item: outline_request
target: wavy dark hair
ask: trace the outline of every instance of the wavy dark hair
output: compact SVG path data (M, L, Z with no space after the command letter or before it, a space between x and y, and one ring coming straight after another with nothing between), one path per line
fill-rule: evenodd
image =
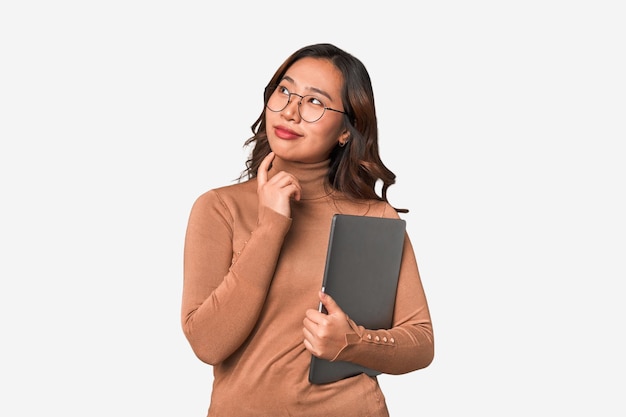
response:
M377 120L372 85L368 71L359 59L332 44L321 43L303 47L295 52L285 60L268 83L264 91L264 107L261 114L251 127L253 136L246 140L244 147L254 146L239 180L255 178L262 160L271 152L267 136L265 116L267 102L273 90L269 86L277 85L291 66L300 59L307 57L329 60L341 72L343 79L341 97L345 112L344 119L344 126L350 133L345 146L335 146L330 155L330 168L326 180L326 186L338 191L352 199L373 199L387 202L387 189L395 183L396 175L384 165L379 154ZM381 195L376 194L376 184L382 182ZM396 211L406 213L407 209L394 208Z

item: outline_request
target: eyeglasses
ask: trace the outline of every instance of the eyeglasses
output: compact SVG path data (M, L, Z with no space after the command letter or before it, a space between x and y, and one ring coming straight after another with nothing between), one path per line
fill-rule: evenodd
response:
M285 109L291 101L291 96L296 96L300 98L298 105L298 111L301 118L306 122L312 123L318 121L324 114L327 109L338 113L347 114L346 112L328 107L326 107L319 97L312 95L307 95L303 96L289 91L286 87L279 85L277 86L269 86L266 91L271 91L266 107L273 112L279 112Z

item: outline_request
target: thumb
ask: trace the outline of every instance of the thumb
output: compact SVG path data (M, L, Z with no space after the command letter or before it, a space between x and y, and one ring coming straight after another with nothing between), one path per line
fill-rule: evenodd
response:
M269 152L264 158L260 164L257 170L257 179L259 187L263 186L267 181L268 175L268 171L274 158L275 154L273 152Z
M319 292L319 297L321 302L324 306L326 310L329 315L336 313L341 313L343 312L339 306L336 302L331 296L326 293L322 291Z

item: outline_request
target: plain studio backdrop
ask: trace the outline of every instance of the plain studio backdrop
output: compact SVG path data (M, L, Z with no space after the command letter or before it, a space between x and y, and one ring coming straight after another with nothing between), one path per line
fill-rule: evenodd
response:
M411 209L405 217L431 308L436 339L436 358L429 368L404 375L379 377L393 416L624 415L624 329L625 189L626 17L618 1L430 2L319 1L315 2L65 1L6 1L0 7L0 172L2 198L0 224L1 416L204 416L210 399L212 369L195 358L182 333L180 322L183 240L189 211L195 198L208 189L233 183L243 169L248 151L242 146L262 108L262 90L280 63L295 50L310 43L331 42L362 59L372 77L379 120L380 148L383 160L398 177L389 194L392 204Z

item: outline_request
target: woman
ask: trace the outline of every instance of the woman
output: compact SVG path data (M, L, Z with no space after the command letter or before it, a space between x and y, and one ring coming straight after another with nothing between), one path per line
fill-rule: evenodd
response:
M253 135L245 144L254 146L239 183L211 190L200 196L192 206L185 240L182 321L184 333L198 358L214 367L214 380L208 416L304 416L308 417L389 416L386 404L376 378L363 374L322 385L310 384L308 378L311 354L327 360L349 361L388 374L404 374L430 365L434 354L432 325L412 246L406 235L395 305L393 328L386 330L368 330L351 320L329 296L320 292L331 220L335 213L397 218L400 211L387 202L386 191L395 181L395 175L380 161L374 100L369 73L358 59L331 44L315 44L296 51L278 69L264 91L265 108L252 127ZM381 196L374 189L378 182L382 183ZM320 301L329 314L317 311Z

